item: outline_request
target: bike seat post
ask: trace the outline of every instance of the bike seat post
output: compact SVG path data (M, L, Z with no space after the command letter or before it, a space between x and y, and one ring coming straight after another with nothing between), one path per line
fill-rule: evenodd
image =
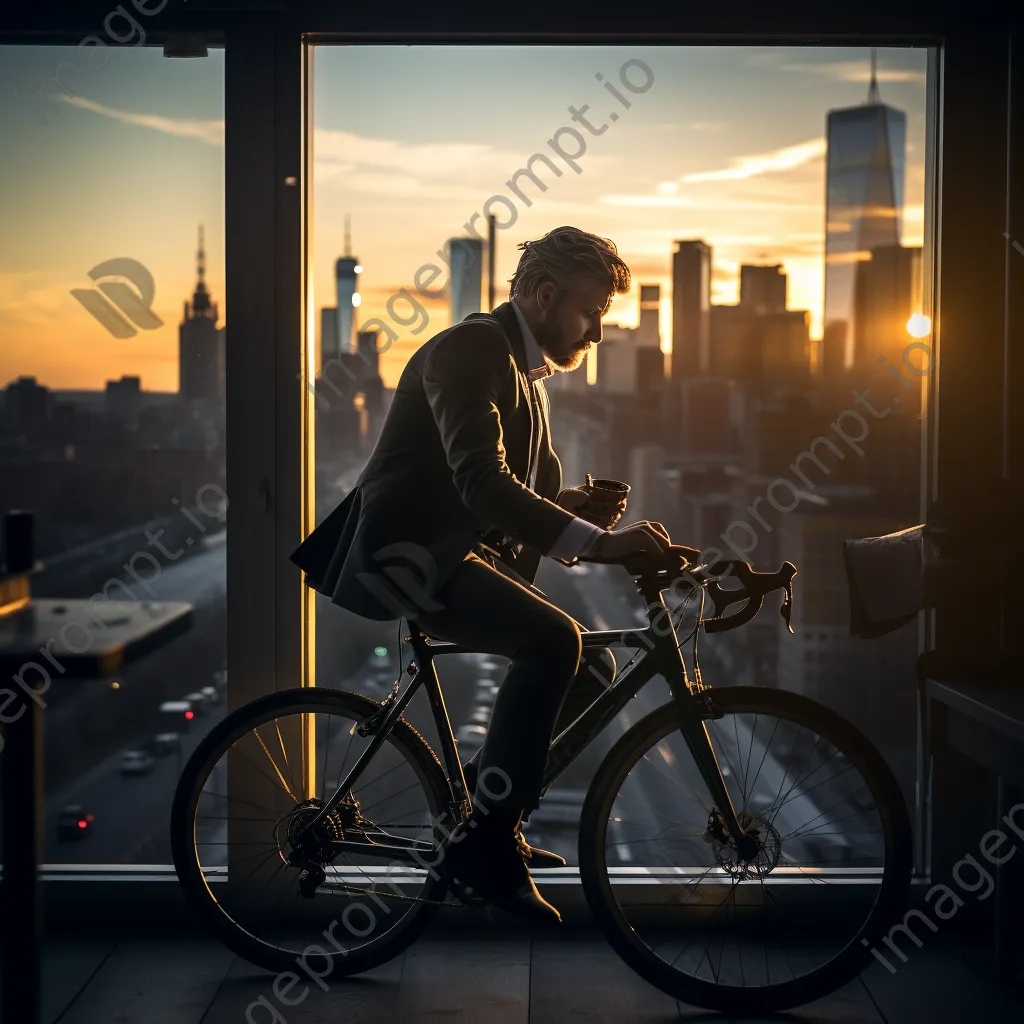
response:
M410 620L408 641L411 645L416 659L415 665L418 674L422 674L422 684L427 696L438 736L442 761L445 765L449 783L452 790L452 801L449 809L453 824L468 817L472 806L450 720L433 659L433 652L430 647L431 637Z
M402 638L404 642L410 644L415 658L417 668L421 670L426 668L433 660L433 653L430 648L431 636L414 622L408 622L409 634Z

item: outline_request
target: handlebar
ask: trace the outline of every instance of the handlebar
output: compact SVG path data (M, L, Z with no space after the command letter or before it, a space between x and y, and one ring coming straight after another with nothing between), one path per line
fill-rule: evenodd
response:
M704 622L705 633L721 632L735 628L748 622L758 614L768 593L782 588L785 594L780 612L790 633L794 633L791 621L793 604L792 580L797 574L797 568L788 560L774 573L761 573L754 571L748 563L740 560L716 563L710 567L710 573L715 576L723 575L730 570L742 586L737 589L724 589L716 578L708 581L707 588L715 607L715 614L713 618ZM746 599L745 606L731 615L723 616L723 612L731 605Z
M762 608L765 596L775 590L784 590L784 600L780 612L790 633L794 632L791 621L793 604L792 580L797 574L797 568L787 560L776 572L756 572L748 562L735 559L718 561L710 565L699 563L701 551L682 545L670 545L658 559L642 556L619 563L642 584L667 590L681 576L688 576L695 587L704 587L711 598L715 609L714 617L704 621L705 633L715 633L731 630L752 620ZM731 574L740 584L739 588L725 589L718 580ZM738 602L746 602L744 607L730 615L724 615L725 610Z

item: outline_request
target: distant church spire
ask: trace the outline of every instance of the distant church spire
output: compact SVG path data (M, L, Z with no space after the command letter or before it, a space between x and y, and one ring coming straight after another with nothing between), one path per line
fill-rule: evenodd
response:
M204 229L201 224L198 229L197 271L198 280L203 283L205 275L205 262L206 256L204 246Z
M212 305L205 282L206 262L206 256L204 242L204 229L200 224L198 235L198 247L196 255L197 282L192 299L190 315L187 308L186 313L186 319L191 318L208 317L217 318L216 307Z
M877 105L881 102L877 79L877 48L871 48L870 81L867 103L870 105Z
M346 214L345 218L344 237L344 257L351 257L351 220L350 215Z

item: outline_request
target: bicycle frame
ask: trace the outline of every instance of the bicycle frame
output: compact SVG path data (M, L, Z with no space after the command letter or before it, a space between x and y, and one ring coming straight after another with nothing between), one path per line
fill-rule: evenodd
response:
M716 714L705 692L696 691L691 682L672 618L661 592L669 586L641 581L638 588L646 603L649 626L622 630L580 631L584 649L600 649L615 645L636 651L642 647L648 652L637 665L627 670L551 743L541 792L563 772L656 674L664 675L680 716L680 731L707 787L712 802L730 836L738 843L744 836L704 723ZM351 790L419 688L425 687L440 741L451 798L449 809L453 824L466 818L472 805L434 661L438 655L480 653L456 644L432 640L416 628L404 639L412 645L416 660L409 665L410 683L399 696L397 688L358 731L373 738L308 827L314 827ZM419 863L426 844L416 842L410 847L342 841L334 843L338 850L356 851ZM703 585L690 577L692 590Z

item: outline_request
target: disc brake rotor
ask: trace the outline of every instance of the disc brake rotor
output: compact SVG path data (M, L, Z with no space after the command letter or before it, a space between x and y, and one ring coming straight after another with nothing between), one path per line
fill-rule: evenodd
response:
M760 815L742 812L737 815L737 820L745 835L756 842L756 855L748 859L741 857L735 843L729 835L720 816L716 810L711 816L705 837L709 840L718 865L738 881L761 878L771 873L778 863L781 856L781 838L777 829Z

